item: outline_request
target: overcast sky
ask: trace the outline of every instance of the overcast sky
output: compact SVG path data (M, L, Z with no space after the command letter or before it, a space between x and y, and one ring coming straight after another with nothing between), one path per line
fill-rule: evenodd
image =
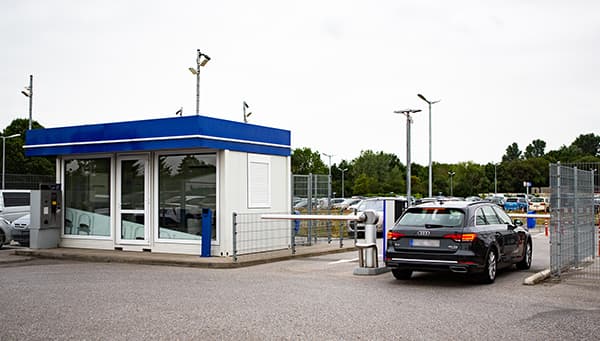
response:
M447 1L443 0L385 1L275 1L151 1L58 1L4 0L0 2L0 129L6 127L15 118L28 118L28 99L20 93L34 74L33 118L46 127L56 127L176 116L175 112L182 106L185 115L195 115L196 79L187 68L196 66L196 48L212 58L201 71L200 114L229 120L242 121L242 101L250 104L250 123L291 130L293 148L308 147L315 151L334 155L332 163L357 158L363 149L393 153L406 163L406 118L392 111L409 108L424 110L415 114L412 129L412 162L428 165L428 113L426 103L417 97L417 93L441 102L432 106L433 160L439 162L499 162L508 145L516 141L522 151L534 138L548 142L546 152L571 143L579 134L600 133L600 1L526 1Z

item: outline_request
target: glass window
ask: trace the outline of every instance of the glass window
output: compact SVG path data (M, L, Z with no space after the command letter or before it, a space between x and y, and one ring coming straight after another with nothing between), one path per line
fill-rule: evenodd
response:
M159 239L200 240L202 233L202 216L209 208L212 213L211 227L212 233L212 239L216 239L216 154L199 154L165 155L159 157L159 197L158 201L159 209Z
M501 223L491 206L485 206L483 207L482 208L484 216L485 214L486 219L489 224L499 224Z
M433 208L426 207L428 208L412 208L408 209L398 222L398 225L407 226L435 226L458 227L463 225L464 213L462 210L450 208L441 208L437 207Z
M476 225L487 225L488 223L484 214L481 208L478 208L476 212Z
M110 158L97 158L95 159L73 159L64 161L65 179L64 178L65 213L64 234L71 235L111 236L110 221L110 183L111 179L110 164Z
M506 213L506 212L499 207L494 207L494 209L501 223L506 224L512 224L512 220Z
M4 206L7 207L30 206L30 193L26 192L3 192L3 196Z

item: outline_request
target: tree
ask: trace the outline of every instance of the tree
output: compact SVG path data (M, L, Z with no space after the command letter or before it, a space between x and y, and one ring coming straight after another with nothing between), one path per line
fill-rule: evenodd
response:
M532 141L532 143L527 146L524 155L525 159L529 159L534 158L543 157L545 153L546 142L542 140L538 139Z
M571 145L573 147L579 149L580 152L585 155L596 156L600 156L600 136L591 133L589 134L583 134L579 135Z
M512 144L508 146L506 150L506 154L502 157L502 162L508 161L512 161L519 160L521 157L522 152L520 151L517 143L513 142Z
M15 134L20 134L20 136L6 140L5 147L6 151L5 166L5 170L7 174L24 174L51 175L55 174L55 157L25 157L24 150L25 138L29 123L28 119L15 119L4 130L2 136L9 136ZM32 129L42 129L43 127L36 121L32 121Z
M332 165L332 171L331 169L332 177L332 191L336 193L336 196L342 196L343 193L347 197L351 197L353 194L351 187L353 180L351 169L352 169L352 164L345 160L342 160L339 165L336 164ZM345 169L343 177L344 177L344 189L342 192L342 169Z
M301 174L305 175L310 174L328 174L328 168L321 159L320 153L316 151L314 152L309 148L305 147L303 148L294 149L291 156L292 172L294 174Z
M401 193L405 190L401 187L402 183L402 174L400 161L396 155L380 152L376 153L370 150L362 151L360 156L352 161L351 175L356 179L353 189L353 193L362 195L369 194L387 194L390 192Z

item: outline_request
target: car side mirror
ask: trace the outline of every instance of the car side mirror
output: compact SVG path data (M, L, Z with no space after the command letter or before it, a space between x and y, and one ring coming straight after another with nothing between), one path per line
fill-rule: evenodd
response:
M523 222L519 219L514 219L513 223L515 224L513 225L519 226L523 226Z

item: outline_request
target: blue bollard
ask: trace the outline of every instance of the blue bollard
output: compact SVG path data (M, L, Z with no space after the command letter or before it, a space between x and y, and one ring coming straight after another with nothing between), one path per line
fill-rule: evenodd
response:
M201 242L202 240L201 249L201 257L210 257L211 255L212 228L212 210L208 208L202 208L202 235Z
M530 229L535 228L536 224L536 219L534 218L527 218L527 227ZM535 211L529 211L526 213L530 214L534 214L537 212Z

